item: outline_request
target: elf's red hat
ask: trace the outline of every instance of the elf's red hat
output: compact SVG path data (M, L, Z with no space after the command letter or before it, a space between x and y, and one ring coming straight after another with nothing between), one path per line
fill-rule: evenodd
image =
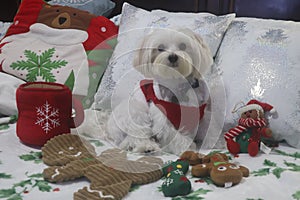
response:
M258 100L253 99L251 100L247 103L248 104L238 109L240 115L241 114L247 111L252 110L258 110L264 112L262 113L266 112L270 112L272 114L276 112L275 108L271 105L270 104L258 101Z

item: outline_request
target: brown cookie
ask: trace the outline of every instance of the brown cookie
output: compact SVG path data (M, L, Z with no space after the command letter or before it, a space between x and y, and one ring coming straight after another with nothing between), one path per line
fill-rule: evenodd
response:
M97 157L94 147L84 139L77 135L65 134L53 138L46 143L42 149L43 161L46 164L51 166L43 170L44 179L50 182L60 182L72 180L85 176L91 182L90 187L85 187L74 193L74 199L110 199L120 199L126 195L130 189L131 185L144 184L150 183L159 180L162 176L162 172L161 168L164 162L159 158L153 157L142 157L135 161L127 159L127 153L119 149L113 148L104 151Z
M185 160L187 160L188 161L190 165L194 165L202 163L202 158L203 160L204 155L197 152L191 151L185 151L180 157L180 159Z
M44 169L43 174L44 179L50 182L61 182L73 180L77 178L83 177L85 168L86 168L92 165L101 163L98 159L94 158L87 158L80 160L72 161L66 165L64 166L52 166L48 168Z
M125 181L121 181L121 182L109 185L96 187L94 188L85 187L81 189L74 193L74 200L87 200L85 199L92 200L110 200L108 199L118 200L122 199L129 191L132 183L129 179Z
M158 164L149 164L143 161L135 161L123 159L111 159L106 162L101 164L93 165L85 169L84 175L91 181L91 187L102 186L108 184L112 184L116 182L127 180L131 180L133 184L145 184L153 182L158 180L162 177L162 173L161 168Z
M94 157L96 155L94 147L87 141L83 138L73 134L63 134L50 139L42 148L42 159L45 164L52 166L59 166L64 165L74 160L79 160L81 159Z
M102 152L101 153L97 158L101 161L104 162L111 159L119 159L117 158L123 159L127 159L127 153L126 151L115 148L111 148L113 149L108 149Z

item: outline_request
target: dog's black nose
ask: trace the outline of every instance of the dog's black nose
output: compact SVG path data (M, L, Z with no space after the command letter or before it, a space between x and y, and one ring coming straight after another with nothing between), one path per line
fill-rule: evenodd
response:
M170 63L174 63L178 60L178 56L176 54L172 54L168 56L168 61L169 59Z

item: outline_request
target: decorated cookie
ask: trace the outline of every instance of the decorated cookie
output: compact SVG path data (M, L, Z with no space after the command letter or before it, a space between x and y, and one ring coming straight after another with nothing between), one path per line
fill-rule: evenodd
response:
M44 169L43 174L44 179L50 182L57 182L55 183L62 182L72 180L82 177L84 174L84 169L91 165L93 165L101 163L98 159L92 158L89 158L85 159L72 161L69 163L63 166L52 166L48 168Z
M190 165L194 165L199 164L202 162L202 159L205 155L198 153L200 152L189 151L185 151L180 157L180 159L188 161Z
M64 165L74 160L78 160L86 158L91 158L95 156L96 155L94 147L87 141L83 138L73 134L63 134L50 139L42 148L42 159L45 164L52 166L57 166Z
M136 161L131 161L122 160L122 161L112 163L108 164L110 165L102 164L93 165L85 169L84 176L91 181L91 187L104 186L108 184L113 184L113 183L127 180L131 180L133 185L141 184L145 184L153 182L161 178L162 177L162 173L160 169L157 165L151 165Z
M81 189L74 193L74 199L121 199L127 194L132 185L145 184L159 180L162 176L162 169L163 161L159 158L149 156L140 158L136 160L128 160L126 152L122 150L114 148L103 151L100 155L96 155L94 147L85 140L79 136L70 134L66 134L57 136L48 141L42 149L43 161L50 166L43 171L44 180L55 183L67 181L82 177L86 177L90 182L90 186Z
M74 193L74 200L87 200L85 199L92 200L96 200L105 199L109 200L111 199L115 200L119 200L123 198L129 191L131 187L132 182L129 180L125 181L122 181L118 183L105 186L95 187L97 188L92 189L89 187L85 187L81 189Z
M203 159L203 163L201 164L194 165L192 168L192 175L196 177L210 177L213 183L218 186L223 187L230 187L232 186L240 183L243 177L248 177L249 175L249 169L243 166L239 166L233 163L230 163L228 157L224 154L220 153L216 153L204 157Z

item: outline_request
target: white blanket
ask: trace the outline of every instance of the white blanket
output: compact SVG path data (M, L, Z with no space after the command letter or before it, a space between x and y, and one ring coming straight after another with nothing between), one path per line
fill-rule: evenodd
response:
M242 154L231 161L250 168L250 176L242 179L241 183L235 186L228 188L217 187L208 180L192 177L189 171L186 176L192 182L192 192L188 195L184 197L176 197L172 200L187 199L202 199L215 200L226 199L230 200L235 199L243 200L248 199L273 199L296 200L300 198L300 151L296 149L281 144L278 148L273 149L270 154L265 154L261 153L255 157L251 157L247 154ZM20 143L16 135L15 126L14 124L0 134L0 199L37 200L44 199L42 200L62 199L69 200L73 199L73 193L82 188L90 183L85 179L80 179L59 184L54 184L46 182L41 175L42 171L47 167L41 160L41 150L32 148ZM123 199L134 200L155 200L171 199L173 198L165 198L161 190L163 179L156 182L132 188L132 191ZM107 143L101 140L89 139L87 140L96 147L97 153L112 147ZM165 161L171 160L175 161L178 157L166 154L160 157ZM206 154L211 150L200 152ZM221 149L221 151L226 153L227 151Z

